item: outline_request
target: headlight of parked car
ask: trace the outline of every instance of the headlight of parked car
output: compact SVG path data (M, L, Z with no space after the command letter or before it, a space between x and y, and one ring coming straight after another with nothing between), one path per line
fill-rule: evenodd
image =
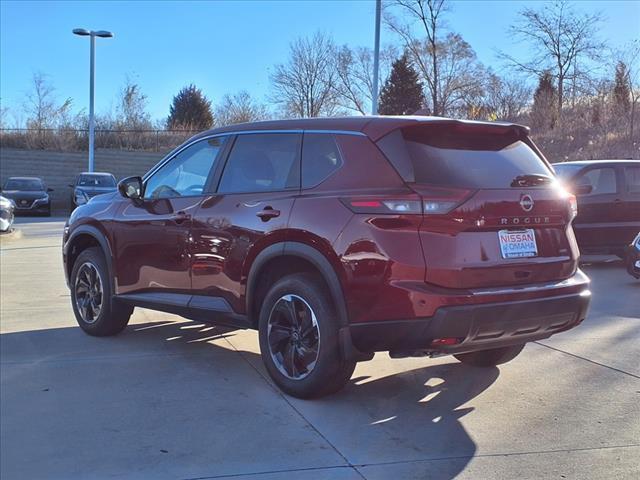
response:
M640 235L639 233L635 240L634 244L636 249L639 250L640 250Z
M76 205L83 205L83 204L87 203L88 200L85 194L81 191L77 191L75 194L75 201Z

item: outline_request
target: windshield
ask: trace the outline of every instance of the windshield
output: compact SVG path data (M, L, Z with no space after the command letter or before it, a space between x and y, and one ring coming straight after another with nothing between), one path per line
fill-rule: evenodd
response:
M44 190L44 186L41 180L37 179L9 179L6 184L4 188L5 190L30 191L40 191Z
M80 175L77 185L79 186L102 187L115 187L116 183L115 178L109 175Z
M413 127L394 132L388 135L379 142L380 147L407 182L443 186L456 186L466 188L511 188L515 179L525 176L552 176L552 173L543 161L516 132L498 130L494 133L487 130L475 131L470 127L465 131L452 131L442 128L417 128Z

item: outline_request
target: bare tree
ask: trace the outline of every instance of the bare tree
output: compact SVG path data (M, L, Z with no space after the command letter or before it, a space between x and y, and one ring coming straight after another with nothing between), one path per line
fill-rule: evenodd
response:
M146 111L147 101L147 96L143 94L138 84L133 82L131 78L127 77L124 85L119 93L117 108L117 117L116 123L119 128L134 130L142 130L151 128L150 114Z
M72 104L72 99L68 98L61 104L58 103L55 95L55 89L51 83L47 80L47 76L40 72L35 72L32 78L32 90L27 93L24 108L28 116L27 127L37 129L52 128L58 125L59 122L67 117L70 111Z
M443 26L443 16L448 9L448 4L443 0L394 0L388 4L409 17L409 22L397 18L391 13L391 9L387 9L385 20L387 27L400 36L417 69L422 75L422 79L427 87L433 115L439 116L444 114L445 109L442 103L441 80L441 65L440 56L442 44L439 39L439 33ZM416 38L412 27L415 22L419 23L426 38Z
M515 121L521 117L526 111L532 98L532 93L531 88L520 79L516 78L501 78L497 75L490 73L486 86L486 92L485 97L489 112L489 120L496 120Z
M586 60L597 58L604 45L598 40L596 35L599 23L603 20L601 14L577 14L567 1L561 0L537 10L528 7L521 11L519 21L510 28L510 33L516 38L531 45L532 57L526 62L501 52L501 57L520 71L541 76L546 71L550 71L557 83L557 104L558 114L561 115L569 82L575 83L579 77L588 74L588 70L584 66Z
M630 97L629 120L629 140L632 145L638 140L635 136L635 119L640 101L640 41L636 40L631 43L619 53L619 57L626 66L625 76Z
M417 71L421 74L421 79L426 88L427 105L434 116L443 116L465 110L465 102L470 98L480 96L485 69L479 62L473 49L459 34L452 32L444 33L444 15L448 10L448 3L444 0L394 0L387 10L385 18L386 25L401 38L405 49ZM404 15L400 18L393 15L392 10L400 12ZM416 22L422 35L414 34Z
M373 94L373 53L371 49L364 47L351 48L347 44L336 50L336 86L338 97L337 101L341 107L365 115L369 113ZM397 49L393 46L387 46L380 51L379 78L384 80L389 74L392 62L397 58Z
M318 32L311 37L300 38L291 43L288 63L277 65L271 79L273 91L272 98L275 103L279 104L286 115L297 117L306 117L329 116L335 113L338 105L336 84L337 80L337 74L334 62L336 48L331 38L325 34Z
M246 122L265 120L270 116L266 106L254 100L247 91L243 90L233 95L226 94L215 108L215 115L218 125L222 126Z

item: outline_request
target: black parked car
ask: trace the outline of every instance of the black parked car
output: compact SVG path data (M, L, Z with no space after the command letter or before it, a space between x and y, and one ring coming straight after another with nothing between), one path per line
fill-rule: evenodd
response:
M627 269L630 274L631 275L640 280L640 234L639 232L633 241L627 248L626 263Z
M640 160L591 160L559 163L552 165L560 179L577 198L578 213L572 224L581 253L590 254L614 254L624 258L626 247L640 230Z
M51 204L48 194L54 190L46 187L42 179L35 177L10 177L5 184L2 191L2 195L6 198L13 200L16 214L38 214L50 216L51 212Z
M73 190L71 196L71 210L86 203L93 197L102 194L115 192L117 183L115 178L111 173L93 172L84 172L78 175L74 183L69 185Z

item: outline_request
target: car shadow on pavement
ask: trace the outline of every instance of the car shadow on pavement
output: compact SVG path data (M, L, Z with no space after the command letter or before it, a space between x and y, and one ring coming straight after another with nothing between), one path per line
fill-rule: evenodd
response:
M177 369L183 355L191 363L201 363L202 369L209 368L210 361L221 362L228 354L230 362L243 362L239 355L253 368L232 368L236 372L246 372L246 378L234 379L241 384L256 382L255 371L268 382L275 395L279 395L354 465L364 465L434 460L424 464L425 474L433 478L453 478L463 470L477 451L476 445L459 420L474 410L468 403L494 383L500 374L498 368L474 368L458 363L437 363L416 368L414 361L409 361L410 367L400 372L395 368L383 363L384 371L378 372L370 366L359 369L344 390L328 397L311 401L304 401L288 397L278 391L266 374L259 354L233 346L223 339L233 340L234 330L195 322L171 320L132 324L119 336L107 338L86 337L77 326L2 334L2 363L24 362L24 353L36 363L43 360L83 361L83 352L95 357L114 356L122 354L175 354ZM5 381L3 387L11 390L11 381ZM84 380L78 378L78 389ZM184 392L187 403L190 392ZM438 474L432 476L434 468Z

